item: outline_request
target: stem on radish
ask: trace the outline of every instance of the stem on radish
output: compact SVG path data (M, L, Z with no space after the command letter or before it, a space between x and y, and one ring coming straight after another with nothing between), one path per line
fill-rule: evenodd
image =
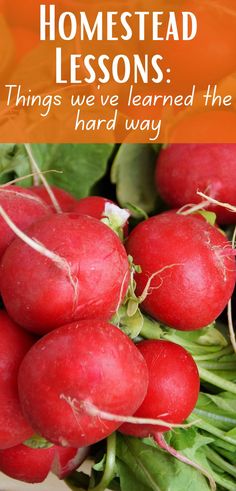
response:
M216 484L214 479L210 473L200 465L193 461L188 458L179 452L167 443L164 438L162 433L158 432L156 432L153 436L158 446L182 462L189 465L194 468L198 471L205 477L209 480L209 483L212 491L216 491Z
M201 415L206 417L207 418L209 414L206 411L195 409L192 414L188 417L188 421L193 422L194 426L203 430L213 435L226 442L235 446L235 439L229 436L225 435L224 431L223 431L219 429L215 426L200 417L200 418L194 420L195 416ZM211 418L214 419L216 418Z
M208 370L236 370L236 360L231 362L221 362L218 360L214 362L210 361L208 361L198 362L198 367L204 368Z
M38 176L41 180L47 191L54 207L57 213L62 213L62 211L57 199L51 188L40 169L33 155L30 144L25 144L25 147L31 163L32 165L32 169L35 170ZM39 184L37 181L37 185Z
M163 334L163 332L161 328L159 323L155 322L153 322L150 318L150 320L145 316L144 315L144 320L142 328L140 332L141 336L142 336L147 339L155 339L159 340Z
M105 208L102 216L101 221L102 222L108 226L117 234L119 238L120 238L122 242L124 238L124 227L128 220L130 216L130 212L126 209L121 208L117 205L113 203L108 202L106 203L105 204Z
M207 370L203 368L199 367L199 372L200 378L206 382L210 383L226 391L236 394L236 384L225 379L219 376L214 374Z
M226 416L209 411L203 410L205 409L200 409L196 407L194 410L194 414L196 414L204 417L208 419L209 420L216 421L236 426L236 419L232 417Z
M194 358L196 362L200 361L217 360L222 357L227 355L231 355L233 352L232 347L230 346L227 347L222 349L216 352L211 354L199 355L194 356ZM234 355L233 356L234 358Z
M235 466L231 465L230 463L226 461L210 448L207 445L205 448L205 453L208 459L223 470L227 472L233 476L234 477L236 477L236 470Z
M104 472L101 480L98 485L92 488L89 488L89 490L94 491L105 491L109 484L113 478L115 473L116 451L116 434L114 431L107 439L107 450L105 466Z

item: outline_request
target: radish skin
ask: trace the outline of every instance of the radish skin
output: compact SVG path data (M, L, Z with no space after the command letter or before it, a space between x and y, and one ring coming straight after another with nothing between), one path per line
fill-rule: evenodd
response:
M96 415L91 415L87 409L86 402L90 403L110 413L116 413L124 416L133 414L140 405L146 394L148 382L147 367L142 355L131 340L116 327L103 321L91 320L72 323L59 328L48 334L37 342L24 358L20 368L18 382L21 405L25 416L36 432L40 434L50 442L64 446L81 447L90 445L106 437L122 424L114 419L111 421Z
M5 210L20 229L24 230L37 221L46 216L49 216L52 212L50 208L40 199L33 194L30 190L16 186L10 186L0 187L0 204ZM2 256L9 245L15 237L15 235L2 218L0 218L0 257Z
M155 174L156 186L163 199L173 208L177 208L190 203L199 203L202 199L197 194L197 190L208 194L212 198L236 206L235 180L236 176L236 144L172 144L161 150L157 160L156 175ZM236 223L235 215L229 211L213 203L208 203L207 210L215 212L217 216L217 222L220 224L227 224Z
M33 430L23 416L20 405L17 386L17 376L19 367L22 360L25 355L35 341L30 335L12 321L4 311L0 311L0 361L1 359L0 371L0 449L5 449L19 444L32 436Z
M156 275L152 280L145 299L141 305L144 310L158 320L176 329L185 330L193 330L201 328L213 322L221 313L226 306L232 294L235 285L236 271L234 254L231 244L223 234L216 228L207 223L203 218L196 215L186 216L179 215L173 212L166 212L151 218L141 223L131 232L126 245L127 252L133 257L134 263L141 265L142 273L134 275L137 286L137 296L141 295L152 275ZM170 265L174 266L156 276L157 272Z
M127 290L129 279L129 265L126 252L117 235L105 225L93 218L72 213L54 215L39 222L28 229L26 240L20 232L19 234L28 244L17 238L7 250L1 264L1 275L0 284L2 295L6 308L13 319L24 327L39 334L43 334L55 328L72 321L89 318L108 319L115 313Z
M21 444L6 450L0 450L0 471L14 479L29 483L38 483L43 482L51 471L61 479L63 479L79 466L87 456L88 450L86 449L65 448L58 446L52 446L48 448L31 448L23 444Z

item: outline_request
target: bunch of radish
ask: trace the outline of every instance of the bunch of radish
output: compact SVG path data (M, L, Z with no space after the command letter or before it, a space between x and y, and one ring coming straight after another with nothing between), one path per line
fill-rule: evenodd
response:
M13 185L0 188L0 291L4 307L0 314L0 396L1 404L0 427L0 469L11 477L28 482L42 482L51 470L61 479L80 465L89 453L88 447L112 435L115 430L141 438L152 436L159 446L187 464L193 465L209 479L211 488L215 489L214 481L208 471L186 458L166 443L163 433L184 423L196 405L200 387L198 369L191 355L182 347L170 341L130 339L114 319L119 317L120 308L128 306L126 314L132 318L139 308L154 318L176 329L188 331L203 328L212 322L221 314L231 297L235 285L236 275L234 252L231 243L218 227L210 224L202 213L181 214L173 210L161 213L140 223L128 234L128 212L119 208L109 200L99 197L90 197L78 200L58 188L51 189L57 204L55 209L45 189L41 187L26 189ZM163 196L174 196L162 175L163 158L161 153L157 173L158 187L163 181ZM173 198L174 207L185 203ZM218 179L211 189L220 188Z

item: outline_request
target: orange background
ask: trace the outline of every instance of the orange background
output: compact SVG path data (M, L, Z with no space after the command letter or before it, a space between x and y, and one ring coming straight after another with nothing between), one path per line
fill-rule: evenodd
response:
M154 143L187 142L236 142L236 58L235 54L236 38L236 13L235 0L167 0L145 1L122 0L118 2L63 0L55 0L57 22L61 12L70 11L77 15L80 11L85 11L89 19L94 19L98 11L103 11L104 16L108 10L120 13L124 11L162 11L163 24L160 28L161 35L165 36L169 11L176 12L178 29L181 36L182 11L191 11L197 16L198 30L196 38L191 41L152 41L151 14L147 20L145 41L138 41L135 19L131 23L134 28L133 40L127 41L80 41L79 34L75 40L66 42L58 38L54 41L40 41L39 32L39 0L0 0L0 133L2 142L49 142L53 143L80 142L143 142ZM130 80L124 84L111 81L98 87L98 80L91 84L83 82L86 72L82 63L77 72L83 83L70 84L70 55L79 53L83 56L89 53L97 57L102 54L108 54L111 60L120 53L130 59L131 73ZM163 106L161 101L154 105L127 106L131 83L133 84L132 69L134 52L143 58L145 54L151 59L156 53L164 57L160 64L164 74L164 80L158 84L150 82L134 84L133 93L141 95L143 102L148 100L147 96L164 95L188 97L195 85L193 106ZM8 84L21 85L20 95L39 95L46 102L45 95L60 95L62 102L60 106L52 106L47 118L40 115L47 107L17 105L14 91L9 105L7 105L8 90L4 86ZM96 102L95 106L88 107L84 104L80 109L80 117L86 122L93 120L104 119L111 122L116 113L116 122L115 129L108 130L103 122L100 129L87 131L75 130L75 123L79 107L71 107L71 95L89 96L94 95ZM232 95L232 103L227 106L217 104L204 106L204 98L208 85L217 86L217 95L223 97ZM63 55L62 70L67 83L55 84L55 47L61 47ZM160 120L160 133L153 129L130 131L126 131L125 122L133 119L135 125L156 126ZM119 99L119 106L101 105L101 94L106 97L116 94ZM122 28L117 25L114 33L119 37L122 33ZM43 4L50 5L49 0L44 0ZM150 77L154 75L150 64ZM95 64L97 75L100 68ZM167 68L171 69L170 75L166 73ZM167 83L169 77L171 82Z

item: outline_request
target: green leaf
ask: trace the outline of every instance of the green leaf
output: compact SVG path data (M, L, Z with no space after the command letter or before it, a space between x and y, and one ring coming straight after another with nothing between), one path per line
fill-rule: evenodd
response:
M88 489L89 485L90 479L88 475L82 472L74 471L65 480L65 482L69 488L73 491L85 491Z
M116 461L119 474L120 478L121 491L152 491L153 488L150 488L147 484L143 484L137 477L136 473L134 473L130 467L120 459L116 459L118 460Z
M206 480L201 474L191 467L180 462L176 459L156 447L147 444L136 438L119 435L118 440L117 453L119 460L129 468L130 476L134 475L136 479L144 488L122 488L122 491L144 491L149 491L149 489L153 491L209 491L210 488ZM123 467L123 472L127 473L127 469Z
M62 171L62 173L48 173L47 178L48 182L63 188L78 198L81 198L90 195L93 186L106 174L109 158L113 149L113 144L34 144L31 146L33 154L41 170L53 170ZM1 156L0 174L5 174L14 171L17 177L21 177L30 173L31 169L30 163L24 145L15 145L0 145L0 158ZM22 181L21 185L28 186L32 184L32 178Z
M208 397L215 403L217 407L229 413L233 413L236 418L236 395L226 392L224 392L217 395L210 395L209 393Z
M127 208L132 212L134 213L132 214L136 216L135 217L142 219L148 219L148 216L146 212L142 209L129 202L127 202L126 207Z
M29 163L27 157L26 152L23 145L7 144L0 144L0 168L1 184L15 177L15 174L11 175L12 171L18 176L29 174ZM32 180L26 184L29 185L31 184Z
M132 203L133 207L131 210L133 217L140 217L140 212L136 211L135 207L144 210L144 212L148 213L154 210L157 199L157 194L154 183L154 176L156 161L156 156L152 146L147 144L123 144L120 147L114 160L111 173L111 180L116 186L117 199L121 206L125 207L128 203Z
M208 223L213 226L215 225L216 219L217 217L215 213L214 212L210 212L205 210L199 210L197 213L203 216Z
M222 430L227 431L235 427L236 423L236 411L232 408L228 407L224 400L220 395L216 396L209 394L204 394L200 393L198 399L196 407L194 411L197 418L198 414L200 417L214 425L214 427L219 428ZM231 393L231 400L234 405L235 403L235 396Z
M106 172L109 158L113 148L112 144L62 144L58 145L51 145L45 161L42 166L43 170L50 169L62 170L64 174L51 174L48 179L50 183L63 188L78 198L81 198L89 195L94 185L103 177Z
M175 431L168 432L170 436L170 441L172 446L178 450L190 449L194 456L196 451L201 447L210 443L215 440L212 438L203 436L199 434L195 428L191 428L185 429L176 428Z

